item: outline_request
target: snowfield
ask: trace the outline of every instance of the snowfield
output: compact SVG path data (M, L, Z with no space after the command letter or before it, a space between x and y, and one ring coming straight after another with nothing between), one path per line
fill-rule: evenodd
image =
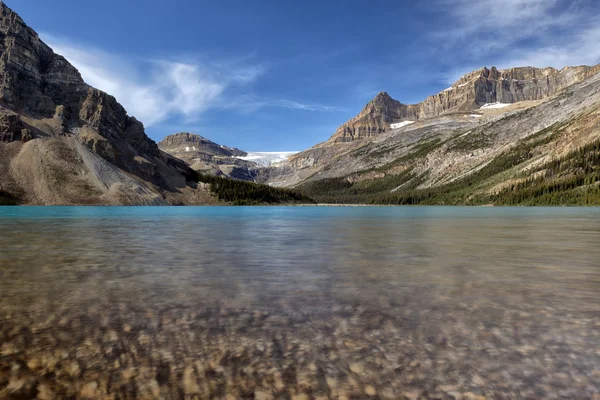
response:
M481 109L498 109L510 106L511 104L497 102L495 103L488 103L481 106Z
M298 153L297 151L295 152L249 152L247 156L238 158L256 163L262 166L270 166L287 160L291 156Z
M390 125L391 129L398 129L412 124L416 122L414 121L402 121L404 122L396 123Z

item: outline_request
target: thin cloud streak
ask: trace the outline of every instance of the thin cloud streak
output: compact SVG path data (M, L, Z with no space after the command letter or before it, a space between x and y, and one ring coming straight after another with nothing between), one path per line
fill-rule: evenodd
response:
M562 68L566 66L594 65L600 62L600 48L597 43L600 43L600 20L597 20L592 26L585 30L572 35L561 44L542 47L527 53L523 56L517 57L504 61L500 66L505 67L508 65L528 65L551 66L557 68Z
M79 71L87 83L114 96L123 104L130 114L135 116L147 126L155 125L173 116L180 116L188 120L195 120L220 97L232 79L215 80L197 66L182 62L147 60L133 60L97 49L86 47L85 49L66 40L43 34L43 39L57 52L69 60ZM143 77L141 71L146 71L147 76Z
M308 104L286 99L267 99L252 95L234 94L242 87L256 82L266 71L265 66L248 64L239 61L203 63L197 60L176 61L170 60L141 60L113 54L98 49L77 45L70 41L44 33L43 38L55 51L69 60L79 71L87 83L114 96L129 112L149 127L162 123L173 118L181 118L183 124L197 122L208 109L229 109L246 115L266 107L277 107L295 110L319 112L337 111L337 108L316 104Z
M568 27L579 18L579 12L575 9L570 8L556 14L561 0L505 0L499 3L495 0L479 0L475 2L468 0L438 0L437 4L449 17L452 21L452 28L436 33L437 38L443 38L445 46L450 47L464 45L463 50L475 54L507 48L521 41L546 35L549 30Z
M291 100L281 99L270 99L252 95L240 95L235 98L235 100L223 105L224 108L235 109L244 114L251 114L263 108L275 107L301 111L322 112L335 112L348 111L338 107L319 104L303 103Z
M600 41L600 30L597 17L588 12L587 1L569 2L562 0L505 0L500 4L495 0L481 0L474 2L467 0L438 0L436 4L449 16L449 24L452 28L435 32L432 36L432 40L438 40L444 36L444 42L439 46L443 52L461 60L442 73L441 79L447 83L453 83L466 73L479 68L494 65L501 69L521 66L548 67L562 68L568 66L587 64L591 66L600 62L600 52L597 45ZM477 60L485 60L480 65Z

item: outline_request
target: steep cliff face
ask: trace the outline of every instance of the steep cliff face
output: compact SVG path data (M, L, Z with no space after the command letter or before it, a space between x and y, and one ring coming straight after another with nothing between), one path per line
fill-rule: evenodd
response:
M559 71L553 68L540 69L531 67L514 68L505 70L483 68L465 75L449 88L417 104L405 105L393 99L386 93L380 93L362 110L360 114L340 127L328 142L330 143L348 142L378 135L390 129L392 124L407 121L413 121L436 117L441 115L478 109L486 103L502 103L509 104L524 101L544 100L556 94L566 87L582 81L600 72L600 66L591 67L581 66L579 67L568 67Z
M147 137L142 123L131 117L115 98L86 84L77 70L63 57L54 53L20 17L0 1L0 141L4 147L0 150L0 186L26 203L57 204L81 203L167 203L165 191L176 192L185 187L191 172L185 163L160 151L156 143ZM40 161L40 150L55 153L57 163L52 171L50 163L43 168L34 168Z

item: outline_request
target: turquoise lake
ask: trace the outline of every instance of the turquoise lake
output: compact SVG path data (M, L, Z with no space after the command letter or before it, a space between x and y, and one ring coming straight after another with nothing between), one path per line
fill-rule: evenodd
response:
M55 393L69 396L75 382L95 381L102 392L126 399L129 394L159 393L167 399L196 395L200 398L254 398L264 392L275 398L304 395L308 398L405 398L412 390L427 398L453 398L447 393L492 398L590 398L600 391L600 208L302 207L2 207L0 217L0 388L17 374L21 379L40 375L26 368L29 359L56 360L45 376ZM123 381L123 371L133 367L136 377Z

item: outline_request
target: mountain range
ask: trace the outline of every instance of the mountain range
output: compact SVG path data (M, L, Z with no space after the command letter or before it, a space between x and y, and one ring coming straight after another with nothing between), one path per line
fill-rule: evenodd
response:
M523 67L503 70L485 67L465 75L447 89L416 104L404 104L382 91L355 117L340 126L328 140L298 154L251 153L218 144L198 135L186 132L170 135L157 144L146 136L143 124L128 114L115 98L86 84L77 70L63 57L53 52L22 19L0 0L0 201L21 204L216 204L222 201L245 201L230 193L269 193L251 200L284 198L294 202L310 198L327 203L410 204L600 204L598 161L600 137L600 66L567 67L563 69ZM226 185L216 179L230 178L238 182L227 196L218 190ZM294 191L276 191L268 187L290 188Z

